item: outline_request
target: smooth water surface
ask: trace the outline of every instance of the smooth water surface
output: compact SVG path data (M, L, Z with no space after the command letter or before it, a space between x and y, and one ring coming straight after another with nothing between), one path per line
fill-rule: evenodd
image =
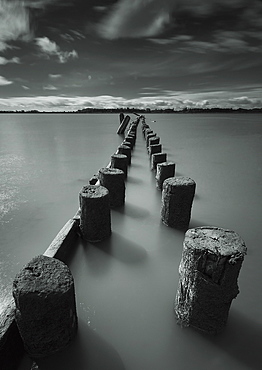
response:
M262 312L261 282L262 274L260 263L262 255L260 237L262 211L260 194L262 181L261 167L262 149L262 137L261 116L253 114L212 114L154 115L146 115L147 122L160 137L163 149L176 164L176 174L191 177L197 184L190 227L210 225L228 228L238 232L247 244L248 252L240 272L239 283L240 293L233 302L225 332L215 337L201 334L190 328L182 329L176 324L173 309L173 303L179 278L178 271L184 236L183 232L164 226L160 219L161 194L156 188L140 126L126 185L126 203L124 207L112 211L112 236L106 241L95 244L80 241L70 256L69 265L74 277L79 321L79 331L76 339L68 349L39 363L42 370L84 370L88 369L137 370L185 370L189 369L210 370L244 370L261 368ZM78 191L91 175L107 163L121 139L115 132L118 125L118 117L114 115L52 116L35 116L36 123L25 123L19 135L23 138L23 146L16 143L15 148L23 147L23 152L15 151L15 155L25 158L24 170L16 169L15 173L26 175L33 167L35 176L21 177L23 202L4 216L2 225L7 246L12 244L18 266L12 266L14 270L33 256L44 251L61 226L73 215L78 205ZM29 141L30 132L38 135L38 145L24 144ZM30 369L30 361L26 356L20 370ZM37 198L37 186L41 187L41 196ZM4 253L5 264L11 263ZM47 122L46 131L42 128L43 122ZM96 162L97 152L102 153ZM13 234L12 229L21 231ZM89 129L91 138L87 134Z
M121 140L116 134L119 123L118 115L97 115L25 114L0 114L0 233L1 237L0 260L0 283L2 288L0 292L1 305L0 312L11 298L10 289L14 275L33 257L44 252L57 233L68 220L73 217L78 208L78 194L83 185L87 184L88 180L99 168L107 165Z

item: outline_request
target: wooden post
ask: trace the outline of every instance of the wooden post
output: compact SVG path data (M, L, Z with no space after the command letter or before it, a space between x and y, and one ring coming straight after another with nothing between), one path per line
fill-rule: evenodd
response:
M105 187L98 185L87 185L82 188L79 194L79 199L81 212L80 213L80 228L83 238L88 241L93 242L98 242L105 239L111 235L111 218L109 198L109 191Z
M244 242L238 234L231 230L208 226L187 230L184 241L182 258L179 269L180 278L174 307L178 323L185 327L190 326L205 332L215 334L221 332L224 328L226 324L232 300L237 296L239 292L237 280L243 260L247 250Z
M125 179L127 177L128 161L128 159L126 155L122 154L113 154L111 157L111 167L113 168L117 168L123 171L125 175Z
M153 154L161 153L162 151L162 145L160 144L152 144L154 145L149 145L148 152L148 153L150 157L151 158Z
M124 113L122 112L121 111L119 115L120 125L123 120L124 118Z
M147 133L146 140L146 147L150 146L149 145L149 140L154 137L156 137L156 133L149 133L148 135Z
M158 136L153 136L155 137L150 137L148 141L148 147L147 145L148 149L150 145L152 145L159 144L160 142L160 137Z
M120 145L117 150L117 151L119 154L123 154L127 156L128 160L128 163L130 166L131 162L131 148L127 146L121 145Z
M128 116L125 116L125 117L121 123L117 131L117 134L123 134L130 120L130 116L126 115Z
M152 170L156 170L156 167L158 163L166 162L167 160L167 155L168 154L160 152L162 153L157 153L152 155L151 160L151 168Z
M125 175L123 171L119 169L115 168L101 168L99 171L99 177L100 185L101 185L108 189L109 193L109 197L110 207L113 208L118 207L123 205L125 201Z
M161 215L162 222L167 226L179 229L187 229L190 221L191 215L191 211L196 185L195 181L190 178L180 176L182 177L172 177L165 180L163 184L162 198Z
M135 140L136 141L134 136L129 135L125 137L125 141L129 142L131 144L131 148L132 150L135 144Z
M162 190L163 183L167 178L174 177L175 175L175 163L173 162L163 162L157 164L156 181L156 186L158 190Z
M13 283L13 294L16 306L16 322L26 350L31 357L36 358L45 357L63 349L68 345L75 336L77 329L77 320L75 298L74 283L72 275L67 265L57 259L41 255L36 257L29 262L16 276Z

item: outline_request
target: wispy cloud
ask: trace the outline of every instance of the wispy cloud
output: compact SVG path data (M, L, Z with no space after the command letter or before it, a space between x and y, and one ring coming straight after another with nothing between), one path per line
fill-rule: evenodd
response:
M47 85L46 85L42 88L45 90L58 90L58 88L53 85L49 84Z
M25 40L31 37L30 31L30 27L29 14L28 10L25 6L25 3L21 1L15 0L14 1L0 0L0 50L5 50L9 41L16 40L20 38Z
M18 64L20 63L20 59L18 57L14 57L10 59L8 59L4 57L1 57L0 55L0 65L5 65L10 63L13 64Z
M151 0L121 0L115 4L107 16L102 21L99 25L98 31L101 36L107 39L129 38L148 37L155 36L162 32L165 27L170 21L170 12L172 8L172 1L170 0L159 1Z
M64 6L60 0L0 0L0 51L4 50L8 47L8 43L12 41L20 39L24 41L28 41L33 39L33 32L30 27L30 9L43 9L47 6L54 3L59 2L60 6Z
M78 58L78 54L75 50L69 51L62 51L58 45L57 46L56 42L52 41L47 37L41 37L35 39L36 43L40 50L43 55L47 57L53 56L57 57L59 62L61 63L65 63L70 59L74 59Z
M0 86L4 86L12 84L13 82L6 79L5 77L1 76L0 77Z
M52 79L58 79L62 77L62 75L60 74L49 74L48 77Z
M98 26L98 33L105 39L131 38L148 37L152 37L160 35L167 27L172 27L176 26L176 16L182 13L187 13L191 16L198 17L200 21L214 15L223 9L227 11L234 11L239 10L235 17L244 17L246 22L252 23L252 20L260 9L259 1L255 0L164 0L119 0L109 11ZM167 39L163 40L155 39L156 43L172 42L173 40ZM244 9L246 9L246 15Z

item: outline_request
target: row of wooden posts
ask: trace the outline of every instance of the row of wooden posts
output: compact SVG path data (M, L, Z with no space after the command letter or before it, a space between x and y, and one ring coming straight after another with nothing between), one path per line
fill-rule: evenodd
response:
M15 302L15 320L26 351L34 359L48 356L66 347L76 335L78 323L76 307L74 282L73 277L67 265L58 259L44 255L40 255L32 259L16 276L13 283L13 295ZM123 141L112 156L108 166L102 168L89 180L89 184L83 187L79 194L80 207L75 217L80 217L79 225L82 238L91 242L98 242L110 236L111 232L111 208L122 206L125 201L125 183L128 173L128 167L131 163L131 153L136 140L136 133L140 117L130 123L128 132ZM130 119L124 117L126 127Z
M164 224L173 228L185 230L182 257L179 268L180 277L174 304L174 309L177 321L182 327L191 326L201 331L214 334L221 332L224 328L227 322L228 315L232 300L236 297L239 292L237 281L246 250L245 243L237 233L231 230L212 226L206 226L188 229L191 216L191 210L196 188L196 182L189 177L175 176L175 162L167 162L167 154L163 152L159 136L142 120L142 128L151 162L151 170L156 170L156 186L162 193L161 219Z
M82 238L90 242L97 242L109 237L111 233L111 209L123 205L125 201L125 181L128 175L128 167L131 163L132 151L136 141L138 125L140 121L151 163L151 169L156 172L156 186L162 193L161 219L166 226L186 230L182 258L179 269L180 277L174 307L177 320L182 326L191 326L208 333L218 333L225 327L232 299L238 294L237 280L246 249L245 244L238 234L230 230L210 226L188 229L196 186L195 181L188 177L175 177L175 163L167 160L167 154L162 152L160 138L147 124L143 115L138 118L130 123L127 132L122 143L111 157L109 165L100 169L81 190L79 194L79 228ZM44 357L62 349L73 339L77 331L77 318L74 283L70 270L63 262L44 255L40 255L31 260L16 276L13 285L13 294L16 306L16 322L26 350L32 358ZM120 115L120 134L125 131L131 118Z

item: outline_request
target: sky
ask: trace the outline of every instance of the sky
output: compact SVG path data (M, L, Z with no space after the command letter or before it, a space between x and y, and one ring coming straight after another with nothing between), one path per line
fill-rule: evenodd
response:
M0 0L0 111L11 110L73 111L85 108L139 108L178 109L199 107L204 108L220 107L225 108L262 108L262 0Z

